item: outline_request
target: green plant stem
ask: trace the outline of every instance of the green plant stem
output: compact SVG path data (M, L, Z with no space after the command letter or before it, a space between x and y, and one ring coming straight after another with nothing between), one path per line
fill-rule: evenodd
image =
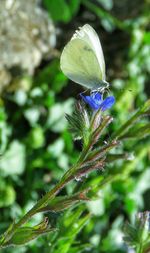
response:
M114 133L116 134L113 134L113 138L114 138L118 139L123 133L124 135L124 131L125 133L131 125L132 127L132 124L136 121L139 114L139 112L138 112L134 115L124 124Z
M75 165L70 168L62 177L60 181L48 192L25 214L18 222L13 224L9 231L6 232L0 239L0 247L7 247L11 245L11 239L17 230L19 228L23 225L37 213L42 208L46 207L49 203L49 201L53 199L60 191L61 189L65 187L66 184L73 180L76 176L77 175L78 176L79 169L81 168L88 155L90 150L92 149L93 145L92 139L92 135L90 135L87 144L83 143L83 149L80 156ZM104 121L104 126L107 121L107 119L105 123ZM89 173L92 170L88 170Z
M137 111L131 118L128 119L130 120L127 120L113 135L112 133L112 138L117 139L121 138L119 137L126 133L129 128L133 126L132 125L140 119L140 117L149 115L150 113L149 106L150 108L150 100L147 100L145 104L138 110Z
M71 181L75 178L75 174L78 169L81 165L87 153L91 147L90 142L89 142L85 148L83 150L76 164L65 173L61 179L60 182L55 185L55 187L48 192L31 208L18 222L13 225L13 229L9 232L4 240L1 240L0 245L0 247L7 247L10 245L9 241L17 230L19 228L23 225L30 219L31 219L33 215L35 215L38 211L40 209L46 206L49 202L51 200L59 193L61 189L65 187L65 185Z
M86 146L84 148L80 156L79 157L79 158L75 166L74 166L64 174L63 178L65 179L63 180L67 180L71 181L74 177L75 179L75 174L78 169L79 168L83 165L82 164L84 161L89 151L92 147L91 148L91 144L89 141Z
M137 253L144 253L142 244L140 244L137 250Z
M6 240L5 241L2 245L4 247L5 245L5 247L9 246L9 241L16 231L19 228L29 220L33 215L37 213L38 209L39 209L47 205L47 204L51 199L55 197L56 194L66 185L67 181L63 180L63 177L60 182L51 190L43 196L43 198L38 201L37 204L34 205L33 208L28 211L17 223L13 225L13 228L7 236Z

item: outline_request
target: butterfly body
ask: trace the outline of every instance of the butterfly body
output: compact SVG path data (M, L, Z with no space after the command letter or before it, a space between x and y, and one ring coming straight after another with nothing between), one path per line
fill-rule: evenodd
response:
M105 63L103 53L99 39L97 34L93 28L87 24L82 27L74 34L72 38L65 47L62 53L60 61L60 65L61 69L66 76L73 81L83 86L88 89L94 90L98 90L102 91L109 86L105 79Z

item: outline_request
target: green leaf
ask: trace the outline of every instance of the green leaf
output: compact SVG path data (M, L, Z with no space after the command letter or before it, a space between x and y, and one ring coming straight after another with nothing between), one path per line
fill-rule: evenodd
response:
M149 45L150 41L150 32L146 31L148 32L145 32L144 36L143 41Z
M83 192L80 192L70 196L57 197L53 200L50 203L50 204L45 207L39 209L38 212L59 212L64 210L82 201L86 201L89 200L86 195L86 191L81 191Z
M74 16L77 12L79 9L81 0L75 0L77 1L71 0L68 1L70 12L71 12L71 16Z
M134 138L138 139L148 137L146 136L150 136L150 123L147 123L142 126L134 129L135 128L130 129L128 132L123 135L120 136L120 140Z
M14 189L11 185L5 183L5 180L4 182L1 178L0 181L0 207L5 207L13 204L15 200L16 196L16 193Z
M73 109L73 99L69 98L71 99L69 99L62 103L57 103L52 107L50 108L47 122L46 126L51 128L54 132L62 132L65 128L66 130L67 124L67 120L66 122L65 115L66 113L71 114Z
M82 215L82 208L78 208L80 209L74 210L74 212L66 214L66 216L64 222L64 227L61 232L61 239L57 242L57 246L53 253L60 253L58 252L65 253L69 253L70 251L71 245L75 243L75 239L76 237L83 228L88 222L90 218L90 215L88 214L81 218L80 216Z
M4 176L13 175L19 175L23 173L25 166L25 149L24 145L19 142L20 141L15 140L10 144L9 148L4 154L1 159L1 174L2 172Z
M127 244L132 246L136 246L138 242L138 233L137 228L133 226L128 223L126 223L124 227L124 231L125 235L123 239L124 239L124 240Z
M29 141L31 146L33 149L37 149L43 146L45 142L44 134L43 130L41 126L37 126L33 128L32 128L31 132L29 134L29 138L28 142Z
M95 4L88 0L82 0L82 4L85 5L87 9L88 9L95 14L96 14L96 16L100 18L102 22L102 23L106 30L110 31L114 30L115 27L117 27L123 30L127 30L129 29L127 25L123 22L120 21L120 20L113 16L109 13Z
M74 138L77 139L82 137L83 138L83 142L84 144L89 141L90 128L89 130L90 125L90 121L88 112L85 107L83 103L79 102L77 103L76 104L75 109L72 115L66 114L66 118L68 121L69 125L69 129L73 135Z
M9 126L7 125L6 121L5 117L6 119L6 115L5 112L1 107L0 109L0 155L4 152L7 146L9 138L8 138L11 132L11 130Z
M39 120L40 115L40 111L38 107L36 106L32 107L31 107L25 110L24 113L25 118L27 119L31 126L32 127L36 125L38 120Z
M84 252L85 253L87 251L88 253L90 249L91 250L92 247L91 244L87 244L89 243L81 245L80 244L77 246L72 246L70 249L69 253L77 253L78 252L79 253Z
M15 245L13 246L19 245L23 245L34 239L35 239L40 236L44 234L45 234L56 231L57 230L53 228L49 228L48 223L48 221L46 217L45 220L39 224L33 227L22 227L17 229L17 230L12 237L9 242L10 245Z
M40 71L35 78L35 81L36 85L40 85L45 83L49 85L52 88L50 89L56 92L56 93L61 91L62 88L67 85L68 80L65 75L61 72L60 71L60 64L58 60L56 59L57 60L53 60L52 63L48 64L45 68Z
M139 214L136 216L134 224L130 225L132 224L126 223L126 225L124 227L124 234L125 234L124 238L123 238L126 243L130 246L132 246L136 248L137 249L141 248L141 251L135 251L138 252L147 252L145 251L144 251L144 247L145 247L148 242L149 244L150 235L149 228L150 222L149 218L150 214L148 211L146 212L137 213Z
M72 18L77 12L80 6L80 0L68 0L70 1L64 0L44 0L44 4L53 20L56 21L62 21L66 23L70 21Z
M9 226L7 230L5 231L3 235L0 236L0 246L3 246L7 240L8 241L10 238L10 236L13 230L15 224L13 221Z

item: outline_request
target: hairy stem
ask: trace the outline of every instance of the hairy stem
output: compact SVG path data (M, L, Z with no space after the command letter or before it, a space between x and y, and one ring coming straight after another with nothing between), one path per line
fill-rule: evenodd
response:
M5 235L1 241L0 239L0 247L6 247L10 246L10 242L9 242L12 237L17 230L19 228L23 225L37 213L39 209L40 209L46 206L49 202L51 200L59 193L61 189L65 187L65 185L71 181L75 178L75 174L78 169L81 165L90 148L90 144L87 144L87 145L83 150L76 164L65 173L59 182L55 185L53 189L52 189L48 192L31 208L18 222L13 224L13 228Z

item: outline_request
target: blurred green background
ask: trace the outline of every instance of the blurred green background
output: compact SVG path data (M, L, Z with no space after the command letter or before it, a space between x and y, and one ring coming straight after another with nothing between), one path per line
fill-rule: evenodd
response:
M150 94L148 80L150 69L150 62L149 1L111 0L45 0L41 1L31 0L1 0L0 7L0 116L0 229L1 233L7 228L11 221L20 217L36 203L39 198L53 186L76 159L80 151L80 146L78 142L73 143L72 136L68 131L65 113L72 114L75 100L83 89L79 85L67 80L60 70L59 63L60 53L77 28L87 23L94 27L100 37L105 57L107 72L107 80L111 85L111 90L116 98L116 103L110 113L115 117L108 132L108 136L112 132L132 114L134 110L141 106ZM95 172L82 182L71 182L61 194L69 194L80 187L100 185L103 179L113 175L119 175L115 181L102 184L98 191L99 198L66 211L59 213L47 214L51 224L59 228L57 232L38 239L23 247L13 248L2 250L3 253L22 253L26 252L63 253L90 252L94 253L129 252L122 240L122 230L125 220L132 220L137 211L150 210L150 137L137 140L132 138L123 144L118 151L126 150L136 157L131 161L118 161L110 166L106 166L104 172ZM42 215L38 215L30 222L34 224L40 222ZM91 216L85 216L90 211Z

